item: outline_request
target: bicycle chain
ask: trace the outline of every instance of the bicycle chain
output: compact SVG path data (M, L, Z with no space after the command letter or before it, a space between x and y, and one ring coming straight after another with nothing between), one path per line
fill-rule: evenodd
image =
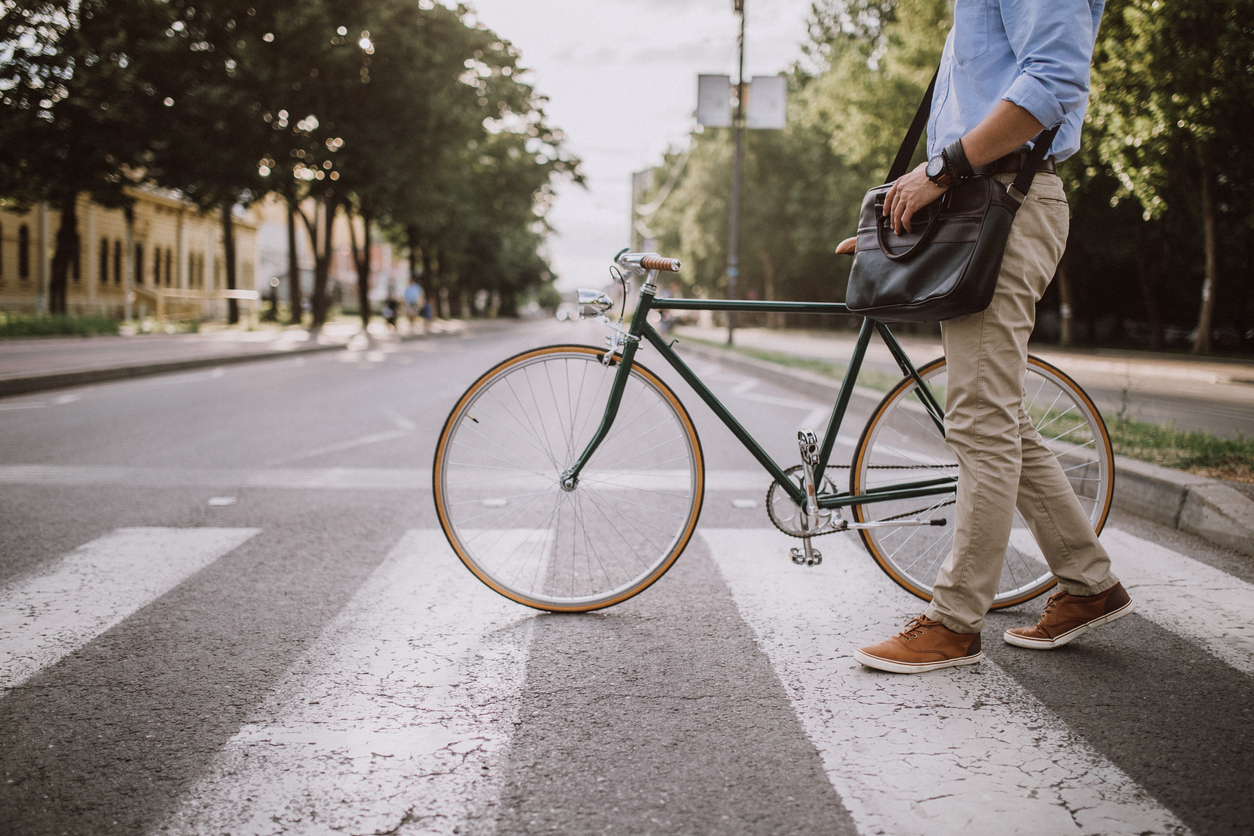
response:
M765 503L768 517L778 530L792 538L800 536L785 528L776 518L773 512L772 493L778 484L778 480L773 480L766 492ZM956 498L936 506L930 506L914 510L878 520L875 522L889 522L914 516L927 511L945 507L956 503ZM869 466L869 470L884 469L950 469L958 465L889 465ZM836 469L850 469L852 465L828 465L827 470ZM815 537L833 533L840 533L839 528L811 535ZM787 474L799 470L802 465L794 465L783 472Z

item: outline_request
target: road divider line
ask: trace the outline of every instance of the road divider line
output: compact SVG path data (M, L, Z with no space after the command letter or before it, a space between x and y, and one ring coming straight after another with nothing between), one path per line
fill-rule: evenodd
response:
M121 528L88 543L30 576L0 587L0 690L10 690L89 642L258 533L258 528Z
M1113 836L1188 832L1181 822L993 663L910 676L873 672L852 660L851 650L889 637L922 609L922 603L891 583L852 538L824 537L819 544L825 559L819 567L792 566L786 549L796 541L770 529L707 529L701 532L745 619L774 666L804 727L822 756L827 774L863 834L890 833L900 836L988 836L1007 834L1105 834Z
M406 534L305 655L292 668L254 718L225 745L173 815L152 833L192 834L309 832L462 834L491 824L499 798L502 757L511 737L523 683L533 612L492 592L461 565L439 530L412 530Z
M171 469L105 466L43 465L0 465L0 485L20 485L168 487L248 488L346 490L431 490L432 476L430 469L378 468L300 468L296 467ZM771 478L762 470L714 470L706 472L706 490L765 491Z

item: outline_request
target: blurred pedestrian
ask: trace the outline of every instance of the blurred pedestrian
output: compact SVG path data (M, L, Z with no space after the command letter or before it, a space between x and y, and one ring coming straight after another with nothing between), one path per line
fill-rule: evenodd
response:
M386 323L390 330L397 331L397 323L399 306L397 301L389 290L389 294L385 300L382 313Z
M404 298L406 306L406 313L410 331L413 332L417 318L421 314L425 295L420 284L416 280L412 280L404 291Z

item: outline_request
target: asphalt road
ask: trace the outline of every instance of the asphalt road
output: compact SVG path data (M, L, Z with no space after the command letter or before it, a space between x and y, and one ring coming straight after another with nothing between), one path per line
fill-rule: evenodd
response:
M697 536L671 572L642 595L599 614L541 615L496 596L459 565L439 532L427 482L435 439L451 403L482 370L512 353L544 342L601 342L595 324L531 323L411 343L106 384L0 402L0 832L16 834L629 833L1037 834L1248 833L1254 817L1254 628L1254 568L1249 559L1132 517L1115 515L1104 537L1139 613L1048 655L1004 646L999 631L1035 619L1041 601L990 616L983 665L913 677L874 673L854 663L849 653L900 628L921 606L882 575L853 536L826 537L822 566L798 568L785 557L790 541L769 527L755 463L695 398L687 397L713 478ZM692 361L777 458L792 463L797 428L822 422L824 408L742 373Z

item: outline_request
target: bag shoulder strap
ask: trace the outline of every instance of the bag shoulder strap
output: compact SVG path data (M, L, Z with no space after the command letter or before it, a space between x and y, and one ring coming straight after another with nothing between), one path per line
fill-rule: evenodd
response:
M1029 152L1017 176L1008 189L1008 194L1019 206L1024 202L1041 163L1047 155L1061 125L1040 132L1035 139L1033 147Z
M936 82L939 74L939 65L929 84L912 122L891 166L885 183L891 182L904 175L925 128L930 114L931 104Z

